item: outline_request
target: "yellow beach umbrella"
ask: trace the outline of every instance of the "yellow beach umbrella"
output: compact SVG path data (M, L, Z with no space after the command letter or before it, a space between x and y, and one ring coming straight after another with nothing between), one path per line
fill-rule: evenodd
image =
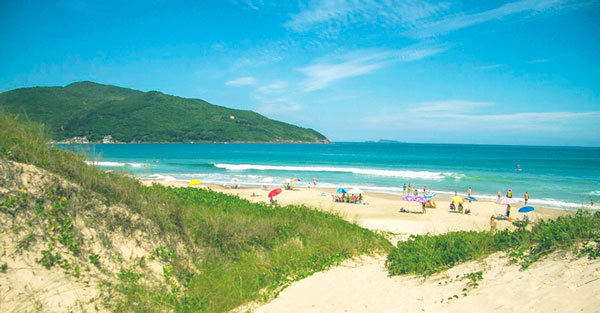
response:
M462 197L458 196L454 196L451 198L453 202L459 203L463 203L464 201L464 199Z
M188 185L191 186L197 185L201 184L201 181L198 179L193 179L189 181Z

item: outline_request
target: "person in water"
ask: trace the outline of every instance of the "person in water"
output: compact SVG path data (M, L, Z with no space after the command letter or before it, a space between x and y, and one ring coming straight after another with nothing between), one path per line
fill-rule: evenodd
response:
M405 182L403 185L403 196L406 195L407 187Z
M317 180L316 176L313 176L313 184L316 188Z
M509 189L507 192L507 198L512 198L512 189Z
M524 197L524 204L527 205L529 199L529 195L528 192L525 192Z

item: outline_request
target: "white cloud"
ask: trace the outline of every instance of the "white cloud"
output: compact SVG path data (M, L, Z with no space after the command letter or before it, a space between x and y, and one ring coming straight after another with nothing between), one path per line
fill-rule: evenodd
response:
M283 81L275 81L268 84L260 86L256 89L256 91L262 94L270 94L285 90L287 87L287 83Z
M298 13L291 16L291 19L284 24L288 28L297 32L304 32L318 27L333 28L352 23L406 24L410 25L415 23L419 20L437 15L444 11L449 7L448 3L431 4L423 1L413 0L390 0L386 1L366 0L322 0L320 1L311 1L307 7Z
M531 60L526 63L528 64L536 64L545 63L549 60L547 59L533 59L535 60Z
M495 104L488 102L480 102L461 100L445 100L419 103L400 110L396 109L385 111L373 116L365 117L364 123L373 129L385 129L389 130L408 129L427 129L431 131L481 131L486 132L503 130L504 131L518 131L525 130L532 131L537 130L558 131L578 125L576 121L600 119L600 111L585 111L581 112L565 111L543 112L523 112L496 114L487 114L481 111L482 108L491 107Z
M367 50L357 51L341 56L324 58L333 60L321 61L311 65L297 69L307 76L303 83L305 91L313 91L322 89L336 82L344 79L368 74L386 65L392 64L395 62L407 62L419 60L425 58L441 53L447 49L445 46L434 46L414 45L398 50Z
M417 0L389 0L385 1L369 0L318 0L311 1L305 6L301 6L301 11L291 16L284 26L295 32L319 31L325 33L334 33L349 25L374 24L382 27L399 29L406 36L417 38L426 38L444 34L460 29L494 20L499 20L512 15L521 14L537 14L549 12L567 7L578 7L582 6L581 2L569 0L522 0L506 3L498 7L477 12L461 12L453 9L452 5L447 2L433 3Z
M439 19L417 23L410 29L404 33L412 37L424 38L448 33L453 31L494 20L499 20L511 15L522 13L526 13L537 14L559 8L565 4L566 0L521 0L515 2L507 3L496 8L476 13L459 13L445 16Z
M428 113L432 113L437 115L444 114L460 112L471 112L477 110L475 109L493 105L489 102L478 102L462 100L445 100L443 101L436 101L419 103L407 111L414 113L420 113L418 112Z
M298 69L307 76L304 85L306 91L312 91L322 89L336 81L351 77L353 77L367 74L383 66L383 61L381 57L377 55L370 56L366 56L337 63L324 63L316 64Z
M253 85L256 83L256 79L253 77L240 77L226 82L225 85L229 86L236 87L244 86Z

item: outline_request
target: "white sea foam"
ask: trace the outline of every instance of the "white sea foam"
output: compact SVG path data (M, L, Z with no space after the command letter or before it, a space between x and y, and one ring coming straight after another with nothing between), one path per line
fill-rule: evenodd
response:
M171 181L175 181L178 180L174 177L169 175L153 174L148 176L147 177L147 178L155 180Z
M600 196L600 190L596 190L598 191L593 191L586 193L587 195L594 196Z
M109 167L122 167L127 166L136 167L140 167L144 164L138 163L123 163L119 162L103 161L85 161L86 164L91 165Z
M452 177L458 174L453 173L447 173L424 171L396 170L365 169L361 168L330 167L316 166L281 166L267 165L245 164L214 164L215 167L233 171L256 170L294 171L295 172L336 172L378 176L410 178L431 179L442 179L448 177ZM455 176L459 178L463 176Z

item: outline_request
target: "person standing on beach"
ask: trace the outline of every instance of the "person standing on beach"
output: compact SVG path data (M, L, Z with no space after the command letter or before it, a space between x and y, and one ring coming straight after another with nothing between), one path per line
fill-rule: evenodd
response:
M471 187L468 187L468 196L471 197L472 190Z
M524 199L524 204L527 205L529 199L529 195L528 192L525 192Z
M425 194L427 189L427 187L425 186L423 186L423 194Z
M411 184L409 183L407 187L407 195L410 195L411 193Z
M424 215L426 212L426 205L423 201L422 206L422 211Z
M510 212L511 208L510 204L507 204L506 213L507 214L505 214L507 218L510 217Z
M501 198L501 191L498 191L497 196L499 201Z
M508 198L512 198L512 189L508 189L506 197Z
M491 215L490 220L490 231L495 231L496 229L496 221L494 215Z
M313 184L316 188L317 180L316 176L313 176Z
M405 182L403 185L403 196L404 196L408 195L406 193L407 187Z

